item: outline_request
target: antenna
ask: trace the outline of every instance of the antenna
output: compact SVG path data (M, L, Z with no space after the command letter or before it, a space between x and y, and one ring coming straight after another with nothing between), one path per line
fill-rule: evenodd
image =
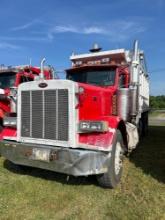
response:
M29 66L32 66L32 58L30 58L29 62Z

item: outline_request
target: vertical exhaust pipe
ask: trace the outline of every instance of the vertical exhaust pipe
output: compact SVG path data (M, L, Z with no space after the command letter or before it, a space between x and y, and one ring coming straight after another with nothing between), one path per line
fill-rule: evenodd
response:
M138 76L139 78L138 74L138 70L139 58L139 53L138 42L139 41L135 40L133 48L132 63L131 79L130 81L132 82L129 82L133 85L137 84L138 82Z
M130 79L131 87L130 91L131 93L131 114L132 116L136 116L137 115L138 103L138 91L139 75L139 66L138 68L139 60L139 45L138 40L135 40L134 43L133 50L132 63L131 80Z
M44 64L46 60L44 57L41 61L41 66L40 79L44 79Z
M134 45L134 61L136 61L137 63L138 59L138 43L139 45L138 40L135 40Z

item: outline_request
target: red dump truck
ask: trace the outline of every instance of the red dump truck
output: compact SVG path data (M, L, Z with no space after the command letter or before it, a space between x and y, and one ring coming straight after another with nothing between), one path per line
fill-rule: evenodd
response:
M96 175L99 183L102 187L115 188L120 181L122 175L123 161L123 155L128 152L132 151L136 146L139 140L139 136L143 135L147 130L149 103L149 79L146 67L144 52L140 50L136 41L132 50L119 49L104 51L96 45L91 49L89 53L77 55L73 54L70 58L72 64L71 68L66 70L66 80L47 80L41 75L40 79L35 81L21 84L18 89L17 118L17 136L4 136L0 149L0 153L6 158L16 164L42 168L75 176L81 176Z

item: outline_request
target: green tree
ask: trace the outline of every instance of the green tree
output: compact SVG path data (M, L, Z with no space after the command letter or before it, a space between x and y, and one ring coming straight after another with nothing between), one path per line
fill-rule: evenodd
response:
M165 109L165 96L163 95L159 96L150 96L150 106L151 108L160 109Z

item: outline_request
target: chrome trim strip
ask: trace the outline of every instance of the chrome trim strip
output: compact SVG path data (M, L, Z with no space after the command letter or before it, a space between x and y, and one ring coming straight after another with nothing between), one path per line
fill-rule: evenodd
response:
M43 106L43 112L42 110L43 116L42 115L43 118L43 125L42 138L44 138L45 134L45 95L43 90L42 92Z
M56 140L58 140L58 91L56 88Z
M32 137L32 91L30 91L30 137Z

